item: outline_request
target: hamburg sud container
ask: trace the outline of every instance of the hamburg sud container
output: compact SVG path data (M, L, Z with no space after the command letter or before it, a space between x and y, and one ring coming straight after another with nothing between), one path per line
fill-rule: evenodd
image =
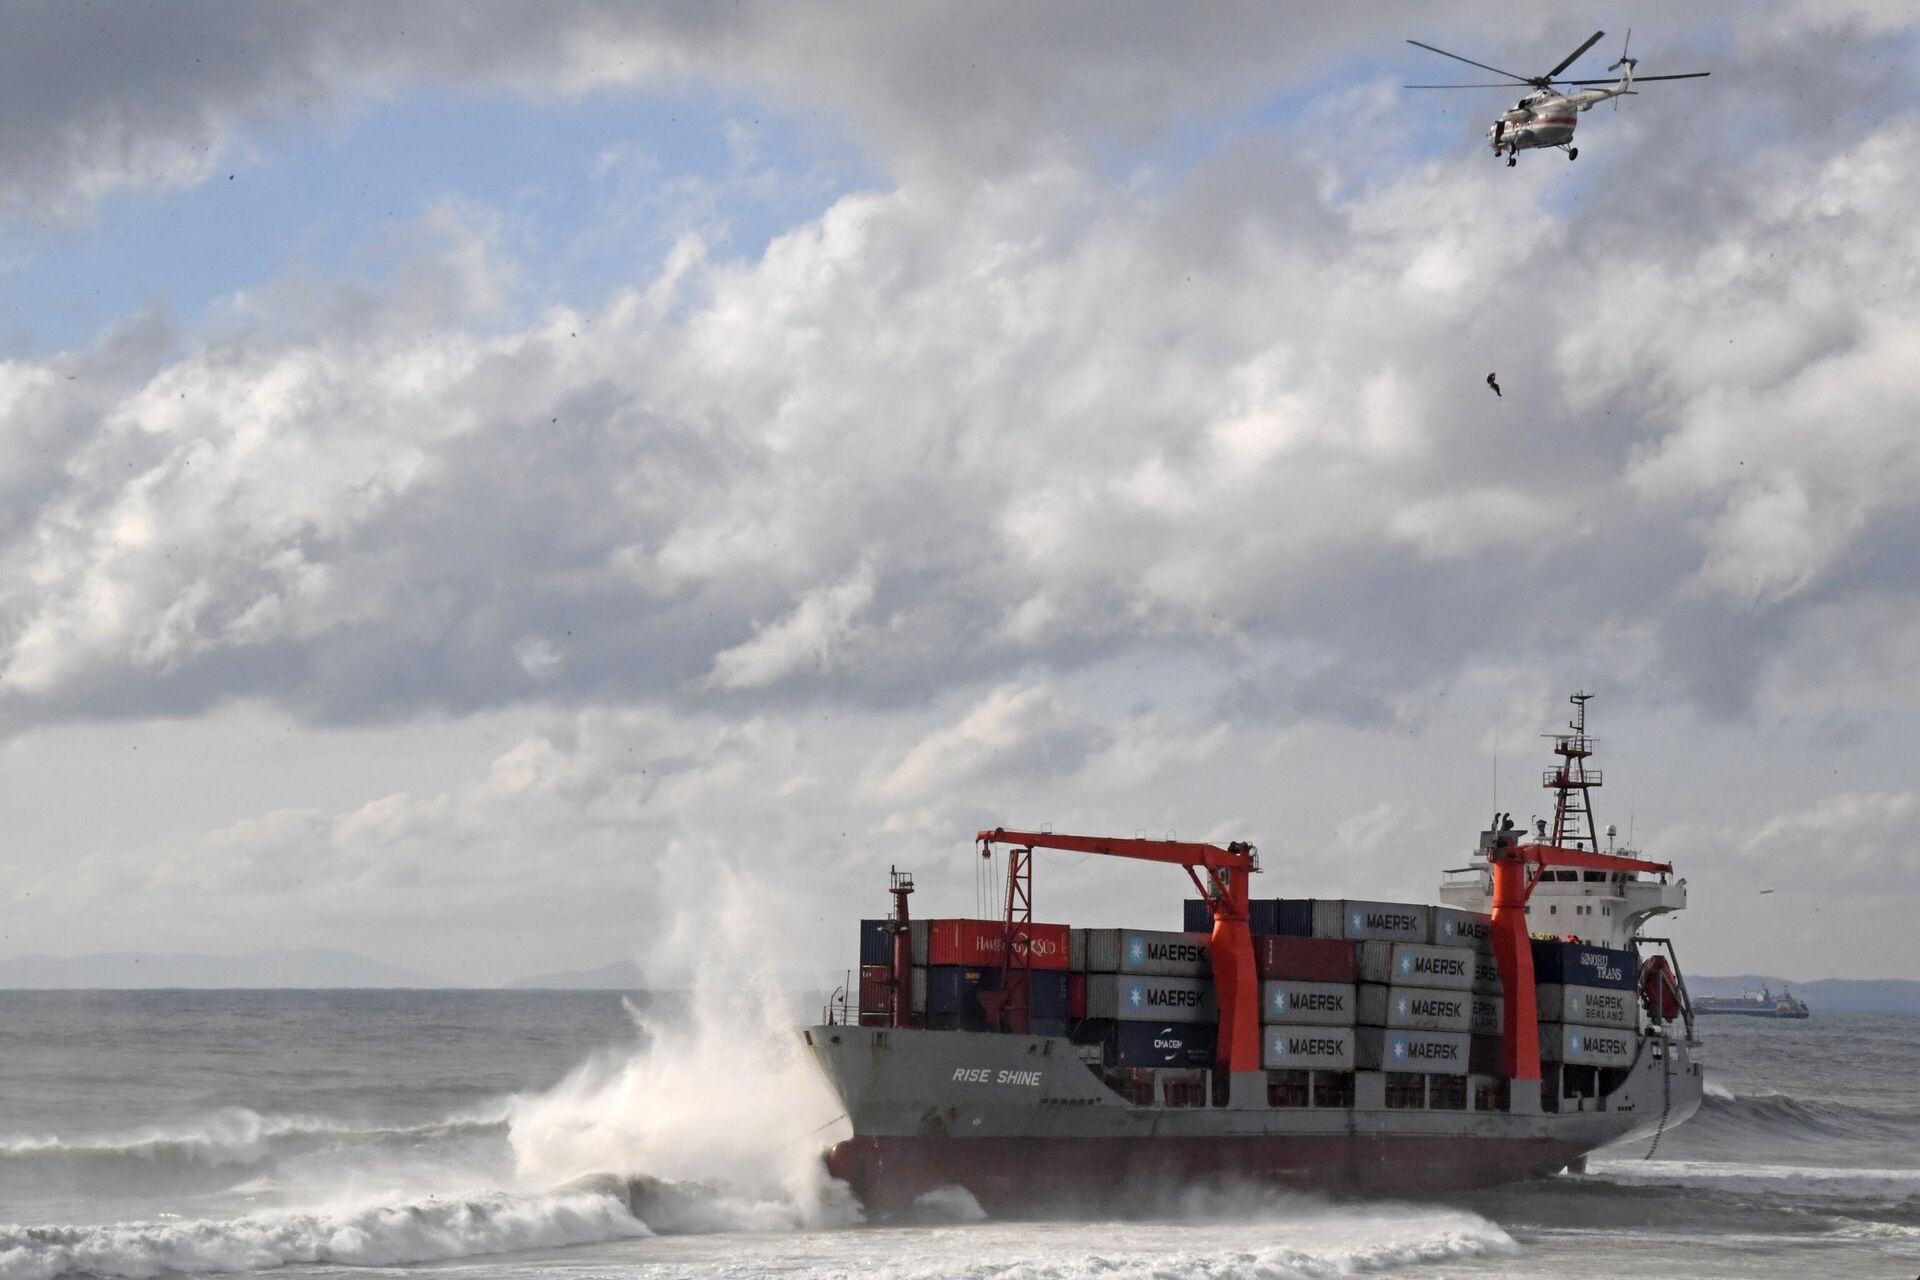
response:
M1277 1024L1328 1026L1352 1026L1356 1023L1357 1007L1354 987L1349 984L1270 979L1262 984L1262 1022Z
M1363 1026L1356 1030L1356 1061L1360 1069L1464 1075L1470 1071L1470 1036L1463 1032L1399 1030Z
M1358 987L1359 1024L1368 1026L1430 1031L1463 1032L1470 1028L1472 995L1465 991L1452 991L1413 987L1391 987L1367 983Z
M1351 985L1357 978L1355 945L1343 940L1274 935L1264 935L1253 938L1257 974L1264 979L1286 979Z
M1072 930L1071 955L1073 969L1097 973L1119 973L1161 976L1201 977L1211 976L1210 937L1203 933L1179 933L1118 929Z
M1633 991L1616 988L1570 986L1560 984L1543 984L1536 988L1538 1014L1541 1021L1634 1029L1638 1028L1638 1003Z
M1354 1070L1356 1058L1356 1030L1350 1026L1269 1025L1263 1028L1262 1066L1269 1070L1302 1069L1343 1072Z
M1432 925L1431 909L1422 905L1350 900L1311 900L1312 936L1344 939L1352 941L1385 941L1424 944L1430 942Z
M1536 983L1631 989L1635 986L1638 974L1637 962L1632 952L1576 943L1534 940L1532 944L1533 961Z
M911 921L910 933L914 965L943 966L996 967L1003 963L1002 950L1005 934L1004 921L967 919L928 919ZM1066 925L1035 923L1025 926L1030 940L1030 964L1033 969L1065 969L1069 967L1070 930Z
M1088 1017L1129 1021L1155 1021L1189 1023L1214 1023L1219 1019L1212 981L1206 979L1113 974L1089 974L1088 979Z
M1465 991L1473 987L1475 979L1474 952L1458 947L1409 943L1364 942L1358 947L1358 969L1361 982Z
M1432 911L1432 936L1428 940L1437 945L1462 946L1490 952L1492 948L1491 929L1491 915L1445 907L1433 907Z
M1198 1068L1211 1066L1214 1061L1218 1029L1214 1023L1178 1023L1154 1021L1115 1021L1108 1029L1103 1040L1105 1059L1110 1065L1131 1068L1175 1067Z
M1540 1056L1544 1062L1607 1067L1631 1066L1636 1056L1638 1041L1635 1033L1624 1029L1557 1024L1543 1024L1540 1028Z

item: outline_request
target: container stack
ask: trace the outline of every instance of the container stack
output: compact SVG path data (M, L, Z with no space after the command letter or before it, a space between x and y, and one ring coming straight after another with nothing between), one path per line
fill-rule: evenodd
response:
M1072 930L1070 945L1075 987L1084 982L1084 1020L1078 1025L1078 1040L1101 1046L1105 1063L1118 1068L1171 1067L1211 1067L1216 1056L1218 1009L1212 978L1209 937L1204 933L1179 933L1124 929ZM1070 999L1080 999L1070 987Z
M1532 944L1540 1034L1540 1055L1543 1063L1602 1068L1630 1067L1637 1053L1639 1005L1635 989L1638 972L1633 953L1579 943L1536 940Z
M1254 949L1262 1001L1262 1066L1281 1075L1271 1079L1270 1094L1277 1103L1306 1105L1310 1085L1313 1096L1324 1101L1331 1095L1350 1100L1351 1084L1336 1085L1331 1077L1349 1077L1356 1064L1357 972L1355 945L1347 940L1272 934L1256 936Z
M1001 988L1005 923L997 920L957 919L912 920L909 930L912 973L908 1007L916 1025L939 1030L989 1030L980 994ZM1035 923L1027 927L1029 940L1028 1006L1032 1033L1063 1036L1067 1030L1070 992L1069 931L1065 925ZM870 972L864 965L869 943L868 922L863 922L862 1008L864 1021Z

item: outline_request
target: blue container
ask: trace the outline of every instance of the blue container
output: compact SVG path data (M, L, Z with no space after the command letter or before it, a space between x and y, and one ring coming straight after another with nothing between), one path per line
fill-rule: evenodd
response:
M1064 1017L1058 1018L1047 1018L1033 1017L1030 1021L1030 1034L1048 1036L1065 1036L1067 1032L1067 1021Z
M1249 924L1251 933L1307 937L1312 934L1312 899L1262 899L1249 900ZM1183 926L1186 932L1210 933L1213 927L1212 914L1204 900L1188 899L1184 901Z
M1212 1066L1219 1032L1215 1024L1168 1024L1123 1021L1112 1024L1105 1041L1106 1062L1114 1066L1136 1068L1166 1067L1201 1068Z
M1638 975L1638 963L1632 952L1578 943L1533 940L1531 945L1536 984L1561 984L1624 989L1634 989Z
M1190 933L1210 933L1212 928L1212 914L1205 901L1198 899L1186 899L1183 904L1183 931Z
M1301 937L1312 937L1313 899L1274 899L1273 903L1274 911L1273 928L1262 931L1279 935Z
M1068 1014L1068 992L1070 973L1065 970L1033 970L1030 975L1029 988L1029 1004L1030 1016L1036 1026L1043 1019L1060 1021L1063 1026Z
M926 1013L933 1015L957 1014L985 1020L977 998L978 991L991 984L994 971L963 966L932 966L927 971L927 990Z
M892 936L888 931L889 920L881 919L863 919L860 923L860 965L890 965L892 961Z

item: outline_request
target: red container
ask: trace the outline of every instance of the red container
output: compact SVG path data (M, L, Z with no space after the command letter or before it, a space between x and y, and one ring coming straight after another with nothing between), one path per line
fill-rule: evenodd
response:
M935 919L929 921L926 963L933 966L997 967L1001 965L1005 928L1004 922L967 919ZM1031 967L1037 969L1068 969L1070 929L1067 925L1034 923L1026 927L1030 941Z
M1087 974L1078 971L1068 974L1068 1019L1072 1021L1084 1019L1086 1015L1087 997Z
M859 1009L863 1014L888 1012L891 1008L891 967L884 965L866 965L861 967L859 986Z
M1257 973L1261 978L1351 984L1357 980L1356 944L1341 940L1262 934L1253 937Z

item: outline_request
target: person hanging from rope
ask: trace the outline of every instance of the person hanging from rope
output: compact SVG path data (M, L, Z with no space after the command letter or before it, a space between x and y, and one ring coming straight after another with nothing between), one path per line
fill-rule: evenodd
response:
M1497 397L1503 398L1503 393L1497 381L1497 371L1488 373L1486 380L1487 385L1494 391Z

